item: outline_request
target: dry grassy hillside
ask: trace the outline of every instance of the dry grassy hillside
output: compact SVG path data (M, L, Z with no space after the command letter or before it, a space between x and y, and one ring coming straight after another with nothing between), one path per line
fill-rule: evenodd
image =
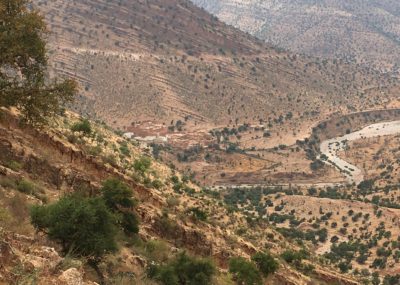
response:
M21 126L18 117L8 112L2 112L0 126L0 284L61 284L65 285L80 284L98 284L98 277L91 267L86 264L85 259L71 254L63 255L59 244L47 238L46 234L36 232L30 223L29 210L32 205L53 203L66 194L76 192L92 197L100 195L101 182L113 176L129 185L138 201L137 213L140 218L140 230L138 235L132 236L120 233L117 237L119 251L102 259L99 268L103 273L107 284L157 284L147 278L146 271L150 263L164 263L171 259L182 249L194 255L211 257L218 269L212 284L234 284L231 276L226 271L228 259L234 256L249 256L260 250L269 250L279 261L279 270L265 280L265 284L336 284L358 284L355 279L336 273L333 268L321 265L306 244L302 246L290 243L263 219L247 216L244 212L231 209L223 202L217 193L204 190L193 184L185 177L159 162L151 159L151 163L143 173L131 166L146 153L136 146L136 142L124 139L105 126L92 123L92 132L88 135L70 131L79 118L70 114L56 119L52 125L41 130ZM287 262L279 255L286 250L297 251L301 249L309 253L301 261L294 263Z
M400 5L398 1L386 0L361 0L309 1L305 0L297 1L258 1L224 0L220 1L204 0L193 0L193 2L209 11L223 21L252 34L277 46L301 53L328 58L344 58L351 61L356 61L374 68L382 72L393 72L397 75L399 71L400 31Z
M75 107L77 111L97 117L121 128L130 126L136 120L155 120L169 125L172 120L185 118L192 125L202 123L220 124L268 121L278 120L280 125L289 112L299 128L308 128L310 122L323 118L325 114L340 110L346 112L379 106L391 100L395 94L389 89L391 78L376 77L372 72L338 61L322 61L278 52L250 36L224 24L191 3L183 0L117 1L92 1L86 0L64 1L45 1L35 0L35 4L42 10L49 24L53 69L56 73L75 77L82 85L81 101Z

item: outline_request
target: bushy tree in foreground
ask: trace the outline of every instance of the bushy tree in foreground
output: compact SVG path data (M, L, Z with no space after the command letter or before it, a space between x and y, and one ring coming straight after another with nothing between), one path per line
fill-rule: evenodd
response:
M43 37L46 32L46 27L43 19L37 12L28 7L29 0L2 0L0 3L0 107L16 107L21 113L24 120L30 123L37 124L42 124L46 122L47 117L54 115L61 110L63 104L71 101L76 92L77 86L75 82L71 80L66 80L62 82L55 82L49 83L46 74L47 65L46 46Z
M50 239L57 241L61 244L64 253L71 252L79 256L87 257L95 261L100 260L103 255L118 250L115 239L116 231L114 217L106 205L102 198L86 198L76 195L71 195L61 198L58 202L45 206L34 206L31 210L31 221L35 228L46 233Z

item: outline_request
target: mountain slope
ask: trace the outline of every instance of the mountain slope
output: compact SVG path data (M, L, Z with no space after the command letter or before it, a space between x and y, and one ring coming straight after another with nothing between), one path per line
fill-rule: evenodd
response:
M36 0L36 4L46 16L51 32L49 40L52 53L53 72L74 77L82 84L81 100L74 110L102 119L117 127L128 127L134 122L140 120L153 120L167 124L172 120L185 119L196 124L220 124L268 121L278 120L290 113L305 126L338 109L338 103L344 112L377 106L389 101L393 94L385 88L390 86L391 78L378 77L369 71L338 61L323 61L279 52L263 44L258 40L220 22L214 17L187 1L182 0L116 1L63 0L49 1Z
M387 0L381 1L371 0L365 1L361 0L353 1L340 0L330 1L310 1L306 0L294 1L276 1L270 0L264 1L250 0L246 1L236 0L224 0L220 1L204 0L193 0L193 2L209 11L217 16L223 21L235 26L275 45L300 53L305 53L313 56L346 58L350 60L355 60L384 72L391 71L397 72L399 68L398 64L400 51L400 5L398 1Z
M196 255L212 258L219 269L214 284L232 284L231 278L221 269L226 269L228 260L233 256L249 256L266 246L275 256L288 249L299 250L299 246L289 242L271 227L266 220L254 219L238 209L230 213L220 198L185 180L180 174L161 163L149 158L151 162L149 169L142 174L127 166L147 154L136 146L136 142L124 139L103 125L92 123L91 137L71 132L70 127L79 120L76 115L69 113L54 120L51 126L38 130L31 127L21 127L18 116L1 109L0 129L0 284L61 284L65 285L82 284L97 284L98 278L86 263L85 259L70 254L62 257L60 246L35 231L30 223L29 209L32 205L52 203L69 193L78 192L87 197L99 196L101 183L107 179L113 177L128 184L139 204L136 211L140 217L140 233L136 236L118 235L119 252L105 256L99 265L108 284L155 284L146 277L147 266L155 262L162 263L176 255L177 251L184 250ZM337 273L331 268L317 264L315 255L311 254L296 267L279 260L280 268L277 273L268 277L265 284L326 284L337 282L341 284L358 284L356 280ZM312 272L301 271L304 264L313 265ZM194 209L200 211L206 218L196 218ZM245 234L237 234L241 227L247 227ZM157 185L151 181L159 180ZM176 189L178 182L182 187Z

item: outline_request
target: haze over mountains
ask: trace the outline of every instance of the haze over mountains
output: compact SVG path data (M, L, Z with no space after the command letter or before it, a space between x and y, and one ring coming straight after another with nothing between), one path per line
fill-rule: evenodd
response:
M400 58L400 2L391 0L301 0L297 1L285 0L281 1L271 0L222 0L218 1L210 0L193 0L193 2L215 15L221 20L242 30L250 33L274 45L300 53L316 56L332 58L345 58L349 60L355 60L384 72L393 71L398 73Z

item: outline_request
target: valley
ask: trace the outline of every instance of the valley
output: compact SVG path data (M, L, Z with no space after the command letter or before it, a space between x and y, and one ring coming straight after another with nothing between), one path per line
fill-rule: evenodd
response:
M393 1L329 1L177 0L33 0L0 0L0 81L0 285L38 284L85 285L338 285L398 285L400 281L400 90L398 56L398 4ZM22 25L17 16L8 16L25 4L20 16L30 15ZM48 29L29 29L30 25L42 25L40 14ZM63 79L71 80L69 85L50 85ZM26 114L38 115L39 120L26 120ZM33 46L30 36L36 32L38 43ZM4 1L10 1L16 5L2 5ZM37 52L39 56L20 56ZM75 100L61 100L68 95Z
M379 123L368 126L361 130L356 132L350 133L338 138L335 138L322 142L320 147L321 151L321 157L324 156L323 160L332 165L338 168L338 170L346 175L350 183L354 183L357 185L364 181L363 170L358 168L355 166L350 164L338 156L338 152L344 152L345 154L348 147L348 143L354 141L359 140L361 141L370 138L385 136L396 135L400 133L400 121Z

